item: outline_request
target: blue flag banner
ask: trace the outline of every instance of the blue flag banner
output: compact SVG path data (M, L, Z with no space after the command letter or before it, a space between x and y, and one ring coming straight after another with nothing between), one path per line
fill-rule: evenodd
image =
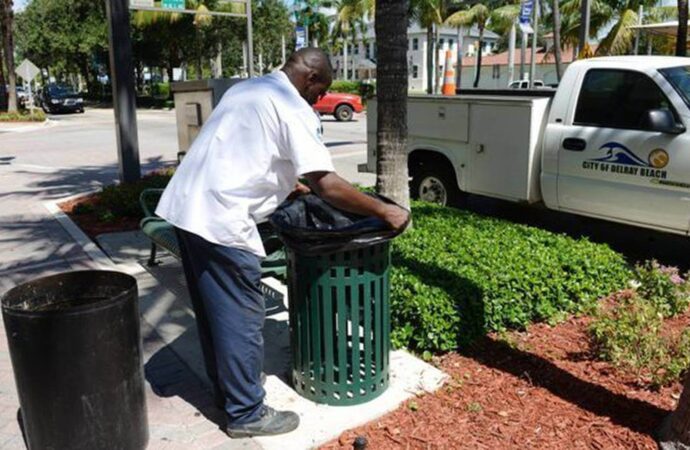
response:
M301 26L297 26L295 30L296 34L296 40L295 51L299 50L303 48L307 47L306 38L306 32L305 28Z
M534 0L524 0L521 4L521 8L519 18L519 26L523 33L533 33L533 29L531 25L533 11L534 5Z

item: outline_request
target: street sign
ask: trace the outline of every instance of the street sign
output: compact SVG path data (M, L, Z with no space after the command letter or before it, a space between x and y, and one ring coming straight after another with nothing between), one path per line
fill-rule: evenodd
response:
M145 7L150 8L154 7L154 0L130 0L130 7Z
M162 8L173 9L185 9L185 0L162 0L162 5L161 3Z
M295 49L296 51L306 47L307 46L306 39L306 30L305 28L301 26L297 26L296 29L296 42Z
M33 63L29 59L24 59L20 65L15 69L15 73L26 81L27 83L32 81L40 72L40 69Z
M521 5L521 8L519 18L519 27L523 33L533 33L533 29L531 25L532 16L534 5L534 0L524 0Z

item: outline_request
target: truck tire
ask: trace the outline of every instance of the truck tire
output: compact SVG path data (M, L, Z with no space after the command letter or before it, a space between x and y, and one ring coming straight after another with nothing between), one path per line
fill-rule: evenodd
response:
M334 113L334 117L339 121L348 121L352 120L353 114L353 109L350 105L342 104L337 107Z
M426 164L422 163L411 171L412 179L410 182L410 194L413 199L421 200L446 206L460 206L464 197L457 185L456 179L452 169L436 164Z

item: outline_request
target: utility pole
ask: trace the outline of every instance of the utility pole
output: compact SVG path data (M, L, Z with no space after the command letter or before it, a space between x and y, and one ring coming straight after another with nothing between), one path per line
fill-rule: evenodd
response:
M138 181L141 177L139 155L134 80L133 59L130 35L128 0L106 0L106 8L108 23L110 44L109 49L112 87L119 169L119 178L122 183Z
M534 81L536 69L536 52L538 29L538 7L539 3L535 2L533 9L533 27L532 44L531 53L530 76L529 87L534 89Z
M514 80L515 51L516 45L516 25L514 20L510 30L509 38L508 71L508 85L510 85Z
M254 78L254 61L253 38L252 13L251 0L246 0L247 29L248 61L248 74L249 78Z

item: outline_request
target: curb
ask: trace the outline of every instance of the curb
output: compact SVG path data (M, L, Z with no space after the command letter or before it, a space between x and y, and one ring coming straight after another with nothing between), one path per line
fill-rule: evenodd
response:
M33 131L55 127L59 122L47 118L44 122L34 125L29 125L17 127L10 127L6 128L0 125L0 133L21 133Z

